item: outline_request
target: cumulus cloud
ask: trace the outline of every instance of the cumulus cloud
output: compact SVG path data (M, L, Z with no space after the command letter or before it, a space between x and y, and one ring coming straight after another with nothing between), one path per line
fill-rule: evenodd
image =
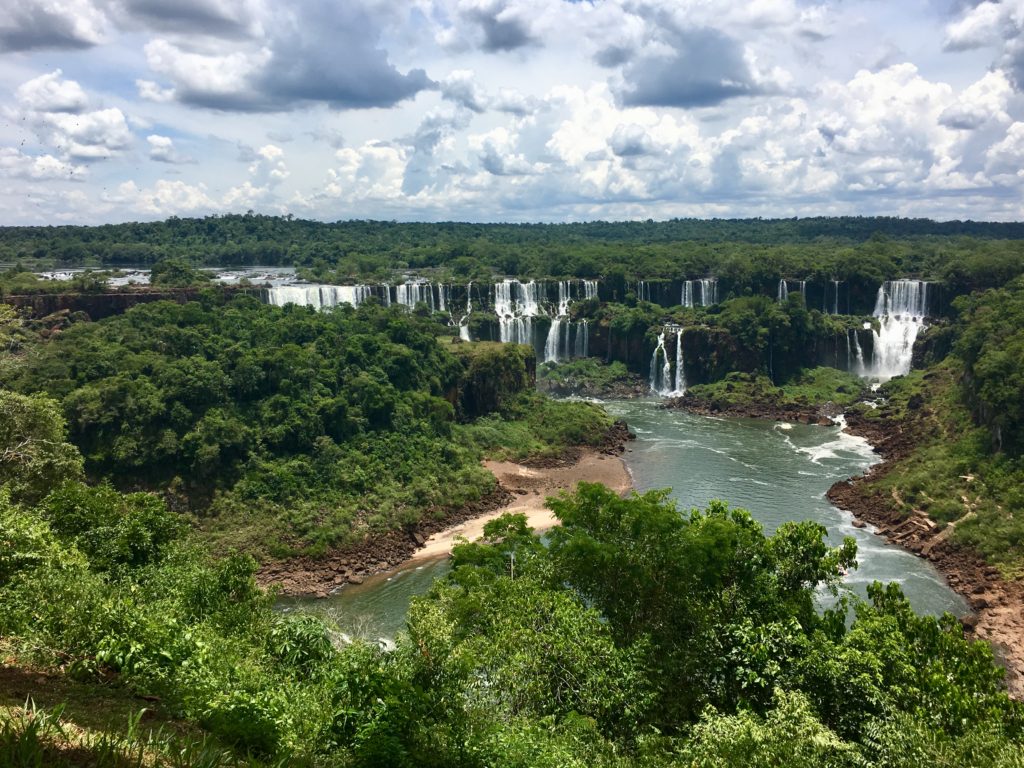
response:
M165 103L173 101L176 95L173 88L162 88L158 83L148 80L138 78L135 82L139 97L144 100L159 103Z
M219 204L208 195L205 184L192 185L180 180L174 181L159 179L149 188L141 188L133 181L127 181L120 184L113 193L105 195L103 201L107 203L113 203L131 210L154 216L168 216L220 209Z
M260 4L255 0L177 0L170 2L163 0L121 0L120 15L130 17L148 29L163 32L209 35L227 38L257 36L263 32L260 20Z
M183 103L223 110L256 111L280 111L312 103L323 103L338 109L389 107L435 85L421 68L401 73L389 62L387 52L379 46L380 31L373 16L357 4L305 0L277 7L273 16L265 19L266 36L228 52L190 42L157 37L144 47L150 69L170 80L176 98Z
M666 29L663 42L646 50L631 60L624 68L618 94L623 103L628 106L699 107L714 106L730 98L760 94L772 89L769 83L759 82L744 55L742 44L713 28Z
M960 17L947 26L944 44L947 51L961 51L993 46L998 52L995 65L1004 70L1018 92L1024 92L1024 0L1007 0L1001 2L985 1L964 10Z
M32 79L22 84L16 91L16 96L21 105L29 110L41 112L63 112L78 113L86 108L88 101L86 94L77 82L70 80L61 80L62 70L58 69L52 72Z
M157 162L172 164L186 164L195 162L192 158L180 154L175 147L173 139L169 137L156 134L150 134L146 139L149 146L149 158Z
M98 44L104 40L107 23L105 16L90 0L19 0L6 3L0 13L0 51L28 51L40 49L72 49L87 48Z
M110 158L124 150L132 143L133 135L125 115L119 108L88 110L88 97L77 81L61 79L61 69L26 81L16 91L19 111L23 121L31 125L40 136L64 158L76 160L96 160Z
M68 163L50 154L34 155L25 154L13 147L2 147L0 151L0 176L38 181L59 180L80 180L86 176L88 170L85 166Z
M485 111L488 101L487 97L475 80L472 70L456 70L440 81L440 86L442 97L474 112L481 113Z
M524 47L538 44L539 40L531 29L531 14L529 9L508 0L463 0L459 4L459 14L474 27L478 33L477 43L484 51L491 52L512 51Z

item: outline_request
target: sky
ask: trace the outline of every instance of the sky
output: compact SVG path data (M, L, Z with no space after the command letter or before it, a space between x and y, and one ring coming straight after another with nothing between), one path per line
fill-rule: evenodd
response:
M1024 0L741 0L44 0L8 0L0 11L0 224L88 224L255 211L330 221L342 219L505 221L557 221L823 215L883 215L982 220L1024 220Z

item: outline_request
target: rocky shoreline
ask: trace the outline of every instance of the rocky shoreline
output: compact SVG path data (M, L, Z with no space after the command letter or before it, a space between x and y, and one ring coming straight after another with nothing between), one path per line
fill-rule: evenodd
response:
M725 404L710 400L696 398L688 394L667 399L662 406L667 409L681 410L699 415L719 417L753 418L825 426L834 425L834 417L841 415L844 410L831 402L820 405L806 405L790 403L758 402L740 405L732 404Z
M912 424L868 419L854 412L847 416L846 432L865 438L884 459L862 475L835 483L827 492L827 497L835 506L848 511L858 520L873 526L877 534L919 556L929 559L943 575L951 588L967 600L973 613L960 619L966 631L990 642L1006 668L1008 689L1015 698L1024 698L1024 583L1004 581L996 568L987 564L971 550L950 540L954 525L939 527L921 511L906 517L894 509L891 498L876 490L868 492L866 485L892 471L896 462L908 456L917 443Z
M440 518L422 520L413 525L377 536L368 535L362 542L334 551L323 557L299 557L263 564L255 577L262 587L278 586L281 595L325 597L346 584L360 584L370 576L390 570L410 560L431 536L474 519L484 517L510 505L517 495L499 482L491 493L479 500L452 511ZM563 469L574 466L586 455L617 456L624 452L626 442L635 438L624 421L617 421L610 427L597 445L586 448L572 447L555 457L544 457L526 461L521 465L534 469Z
M990 642L1006 668L1008 689L1015 698L1024 698L1024 582L1005 582L996 568L987 564L970 549L950 541L953 525L940 528L923 511L906 517L895 509L890 498L877 491L867 492L867 485L891 471L896 462L910 455L919 441L912 422L870 419L855 411L845 412L830 402L822 406L769 403L752 403L748 405L724 405L685 396L668 400L663 406L701 415L754 418L829 426L834 424L834 417L844 414L846 432L866 439L883 460L873 466L863 475L835 483L825 495L837 507L852 513L857 527L873 526L877 534L915 554L931 560L952 589L966 599L973 613L960 619L966 631Z

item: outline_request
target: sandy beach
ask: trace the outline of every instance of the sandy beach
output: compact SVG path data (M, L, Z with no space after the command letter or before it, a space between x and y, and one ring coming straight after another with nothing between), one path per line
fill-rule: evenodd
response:
M511 502L489 513L431 535L423 546L412 555L411 562L449 555L460 536L472 541L482 536L485 524L505 513L521 513L526 515L528 524L538 531L546 530L558 522L551 511L544 506L545 499L564 490L573 490L579 482L601 483L622 495L632 489L632 480L621 458L592 451L586 451L577 463L568 467L535 469L511 462L486 461L485 465L496 477L501 485L515 495Z

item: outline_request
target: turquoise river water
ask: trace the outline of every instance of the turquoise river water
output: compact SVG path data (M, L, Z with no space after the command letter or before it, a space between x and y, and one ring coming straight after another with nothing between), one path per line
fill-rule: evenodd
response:
M854 528L850 514L833 507L824 494L834 482L860 473L879 459L864 440L841 433L838 427L791 425L751 419L718 419L663 409L653 400L606 401L602 404L617 418L624 418L638 437L623 455L638 491L671 487L673 498L684 508L705 506L710 499L722 499L751 511L769 533L786 520L815 520L825 525L834 544L851 535L857 541L859 567L848 575L846 584L862 597L871 581L898 582L918 612L932 614L950 611L958 615L966 613L966 604L947 585L932 565L864 529ZM434 580L448 571L447 560L439 560L375 577L358 586L348 586L327 600L283 600L283 610L308 610L327 615L347 634L373 639L394 637L403 627L410 598L426 591Z

